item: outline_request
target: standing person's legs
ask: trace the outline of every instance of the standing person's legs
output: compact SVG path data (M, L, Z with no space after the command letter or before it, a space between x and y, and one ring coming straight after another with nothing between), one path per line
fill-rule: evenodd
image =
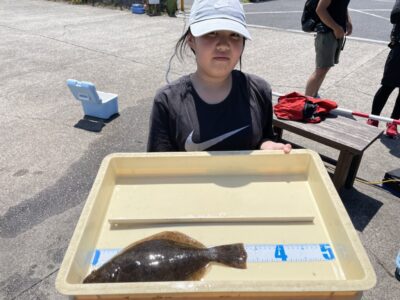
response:
M392 92L395 87L400 87L400 42L392 47L389 53L385 64L384 73L381 84L384 86L394 87L390 89ZM398 136L397 125L393 122L391 123L387 123L386 135L390 137L394 138ZM399 119L400 115L400 93L397 97L391 116L391 118L395 119ZM388 97L387 95L386 101Z
M400 89L400 43L397 43L391 50L388 55L385 65L384 72L381 84L384 85L393 87L393 89L396 87ZM391 118L396 119L400 119L400 90L399 94L396 100L394 108L392 114Z
M374 98L373 102L372 111L371 113L375 115L380 115L380 114L388 99L391 93L395 88L391 86L382 85L380 89L377 92ZM388 137L395 138L398 136L397 125L393 122L386 124L386 134ZM399 91L391 116L392 119L398 120L400 117L400 91ZM378 126L378 122L370 119L367 122L368 125Z
M328 68L316 68L314 72L312 73L307 82L305 93L305 95L313 97L316 97L319 90L326 76L326 75L330 69L330 67L326 67Z
M394 138L398 137L399 134L397 130L397 125L393 122L387 124L386 135L392 138ZM400 118L400 91L399 89L399 93L396 99L395 105L392 112L391 117L393 119L399 120Z
M394 89L394 87L389 86L385 85L382 85L378 90L375 95L373 101L371 114L376 115L380 115L380 114L386 103L390 95Z
M332 31L327 33L317 33L315 40L316 64L316 68L309 78L306 85L305 94L309 96L315 97L325 78L330 68L339 62L339 58L341 50L342 50L343 40L337 40Z
M396 99L395 105L393 110L392 113L391 118L394 119L399 120L400 118L400 87L399 89L399 93Z

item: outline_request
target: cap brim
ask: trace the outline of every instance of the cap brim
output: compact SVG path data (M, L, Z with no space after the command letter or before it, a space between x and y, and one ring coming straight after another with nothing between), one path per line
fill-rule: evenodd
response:
M227 19L210 19L201 21L191 24L190 28L192 35L196 37L204 35L211 32L225 30L234 32L242 36L247 39L251 40L251 36L249 32L245 26L239 22Z

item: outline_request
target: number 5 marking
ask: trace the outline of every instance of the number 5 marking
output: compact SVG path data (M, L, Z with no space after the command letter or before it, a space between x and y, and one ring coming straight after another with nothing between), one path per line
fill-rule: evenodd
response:
M335 257L332 249L331 249L329 244L320 244L320 248L324 258L327 260L333 260Z

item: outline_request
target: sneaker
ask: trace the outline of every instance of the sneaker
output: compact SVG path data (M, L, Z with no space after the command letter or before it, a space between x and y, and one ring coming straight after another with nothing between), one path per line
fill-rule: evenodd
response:
M397 125L393 123L387 123L386 135L391 138L393 138L397 137L398 133L397 129Z
M367 124L373 126L378 127L379 123L379 121L370 119L368 119L367 122Z

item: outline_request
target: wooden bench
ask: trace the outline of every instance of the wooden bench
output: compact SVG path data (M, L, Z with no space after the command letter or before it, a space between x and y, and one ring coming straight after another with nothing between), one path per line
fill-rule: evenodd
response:
M283 120L274 117L273 123L274 129L280 139L282 139L282 132L285 130L331 147L340 151L336 166L332 180L338 192L343 187L350 188L352 187L363 155L364 151L382 134L383 130L344 116L337 116L331 114L323 121L316 124L304 123L295 121Z

